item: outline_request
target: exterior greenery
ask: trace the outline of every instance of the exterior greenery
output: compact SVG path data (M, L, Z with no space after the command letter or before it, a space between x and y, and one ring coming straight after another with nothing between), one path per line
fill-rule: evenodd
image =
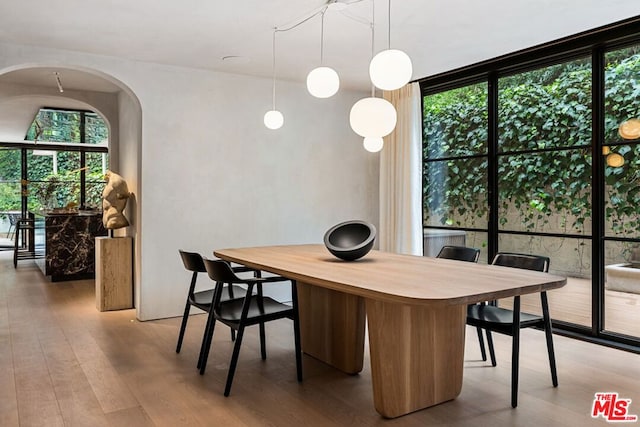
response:
M27 173L26 186L27 208L31 210L78 205L81 199L80 194L81 184L80 179L81 157L84 156L86 169L85 174L85 205L89 207L101 207L101 193L104 186L102 153L60 150L55 152L49 151L39 156L35 150L26 149ZM95 144L105 141L108 137L108 128L101 117L91 112L68 111L41 109L27 132L26 139L31 140L54 142ZM0 148L0 211L21 211L23 174L21 163L22 149L6 146ZM54 154L56 158L56 168L53 159Z
M580 234L589 234L591 230L591 170L592 156L591 89L592 75L590 57L498 79L498 159L499 221L501 230ZM480 83L424 97L424 225L486 229L488 215L487 182L487 83ZM640 228L640 187L637 180L640 168L640 146L633 141L624 142L616 132L621 122L640 115L640 46L607 53L605 73L605 144L613 151L625 156L625 164L619 168L605 167L607 231L612 235L638 237Z
M82 142L90 144L95 144L100 143L108 139L108 128L100 116L95 113L91 112L69 111L43 108L39 111L37 116L28 130L25 139L33 141L64 142ZM83 125L84 127L84 142L83 139Z

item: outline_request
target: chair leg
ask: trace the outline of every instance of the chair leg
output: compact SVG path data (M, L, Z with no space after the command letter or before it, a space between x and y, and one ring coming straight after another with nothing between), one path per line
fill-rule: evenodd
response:
M548 303L546 292L541 292L541 302L543 314L544 324L548 353L553 386L556 387L558 386L557 372L556 367L555 357L552 334L552 326L549 312Z
M486 352L482 333L482 329L478 326L476 329L480 348L482 360L485 361L487 360Z
M260 322L259 327L259 331L261 351L261 356L262 360L266 360L266 339L265 326L264 322ZM262 284L258 283L256 287L257 289L257 304L260 311L262 312L264 311L263 300L263 293ZM258 272L256 277L260 277L260 273Z
M292 300L294 315L293 314L294 332L294 340L295 346L296 360L297 378L298 382L302 382L303 377L302 368L302 360L301 345L300 332L299 315L298 304L297 289L297 285L296 281L292 281Z
M240 348L245 328L243 324L241 324L238 331L233 351L232 357L229 368L225 389L224 396L229 396L236 368L239 355Z
M176 353L180 353L181 348L185 331L186 329L188 318L190 310L190 305L188 301L186 302L185 308L181 325L177 344L176 349Z
M266 340L265 325L262 321L259 325L260 344L261 348L261 356L262 360L266 360Z
M209 354L216 322L214 313L210 312L208 316L207 323L205 329L201 346L199 358L197 366L199 370L200 375L203 375L205 371Z
M487 341L487 345L489 349L489 351L491 362L493 367L496 367L497 365L494 346L491 331L487 330L486 331Z
M513 312L512 339L513 337L512 348L512 370L511 393L511 405L514 409L517 407L518 393L519 367L519 352L520 330L520 296L514 297Z
M224 396L229 396L238 360L241 345L244 333L246 320L248 315L249 308L251 304L252 294L254 285L248 282L248 286L243 304L242 313L238 325L237 334L228 373L225 389ZM262 298L261 290L259 287L259 297Z
M19 234L19 229L16 225L15 233L15 237L14 235L15 241L14 248L13 261L14 269L17 268L18 252L19 242L19 238L20 232Z
M230 299L234 299L235 297L234 295L233 284L229 284L227 287L229 300ZM235 331L232 327L231 329L230 327L231 341L235 341L236 336Z

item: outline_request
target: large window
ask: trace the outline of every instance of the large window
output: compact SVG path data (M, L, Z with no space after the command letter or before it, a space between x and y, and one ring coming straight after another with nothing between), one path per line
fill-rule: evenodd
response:
M604 327L609 331L630 335L636 335L640 309L635 310L631 308L640 302L640 229L640 43L628 48L613 50L606 53L605 60L604 88L605 92L604 137L603 153L604 159L604 199L605 221L604 225L605 241L605 289L604 294L605 312Z
M108 165L107 149L108 135L108 126L98 114L88 111L74 111L49 108L43 108L37 114L26 133L24 144L1 144L0 157L0 211L19 211L62 208L70 208L99 209L101 204L101 194L104 183L103 177ZM10 148L17 145L21 148Z
M108 130L106 125L102 118L96 113L88 111L83 111L65 110L49 108L42 108L39 111L27 132L25 139L31 141L41 141L71 143L101 144L106 142L108 138Z
M14 214L21 211L22 196L21 191L21 150L4 147L0 147L0 237L9 238L14 226L13 222ZM10 244L5 243L5 246L10 247Z
M550 294L552 314L557 326L568 332L598 337L628 345L640 345L640 304L640 127L640 36L637 32L638 17L632 25L614 26L495 60L425 79L421 82L424 97L423 206L425 235L448 233L452 239L461 235L465 245L483 248L484 262L489 262L498 251L522 252L550 256L551 271L568 277L567 286ZM635 268L639 278L620 284L610 266ZM538 297L523 298L523 311L540 312ZM433 254L438 248L429 248L425 236L425 254Z
M486 247L485 237L487 229L488 213L487 190L487 128L486 123L487 101L487 84L481 83L426 96L423 101L424 115L423 211L424 223L427 227L424 234L425 254L430 255L437 254L442 243L464 244L477 247Z

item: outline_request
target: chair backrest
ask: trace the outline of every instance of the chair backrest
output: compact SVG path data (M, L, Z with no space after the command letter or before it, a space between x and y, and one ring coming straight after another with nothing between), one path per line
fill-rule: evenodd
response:
M472 248L461 246L443 246L437 256L437 258L442 258L463 261L473 262L477 262L480 254L480 249Z
M194 272L207 272L201 255L197 253L184 251L183 250L179 250L180 255L182 259L185 269Z
M502 266L518 268L544 272L548 272L549 268L550 260L548 257L526 254L512 253L508 253L498 253L494 258L492 264Z
M206 271L211 280L221 283L244 283L245 281L236 276L229 264L223 260L215 260L203 259Z

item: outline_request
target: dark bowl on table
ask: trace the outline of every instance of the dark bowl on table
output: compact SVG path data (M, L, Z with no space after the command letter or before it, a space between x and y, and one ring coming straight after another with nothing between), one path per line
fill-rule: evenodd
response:
M366 221L353 220L337 224L328 230L324 236L324 243L327 248L334 256L347 261L352 261L360 258L366 255L372 249L376 235L376 227Z

